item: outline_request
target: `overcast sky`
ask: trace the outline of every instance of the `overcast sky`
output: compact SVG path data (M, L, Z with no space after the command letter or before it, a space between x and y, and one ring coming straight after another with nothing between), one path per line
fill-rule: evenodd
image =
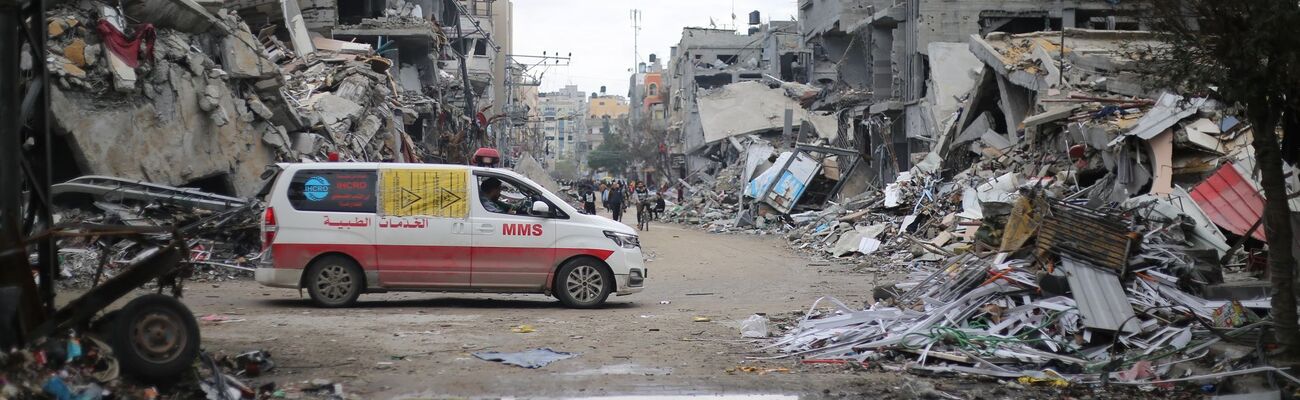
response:
M598 92L601 85L607 86L610 94L627 95L628 80L635 61L630 10L641 9L640 56L644 61L651 52L666 60L670 48L678 42L683 26L708 27L711 16L718 28L731 27L732 0L514 0L514 53L522 55L561 54L573 53L571 65L567 67L552 67L542 76L542 91L552 91L569 84L575 84L586 93ZM797 15L797 0L734 0L735 24L745 29L750 11L760 10L763 23L772 20L793 20Z

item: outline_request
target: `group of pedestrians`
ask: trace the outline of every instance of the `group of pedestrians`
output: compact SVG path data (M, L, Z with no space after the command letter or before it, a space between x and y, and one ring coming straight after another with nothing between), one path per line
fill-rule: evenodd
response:
M581 185L579 196L583 206L584 213L591 214L596 214L596 203L599 201L604 209L609 212L615 221L621 221L629 206L633 206L637 211L639 225L648 227L648 222L664 211L666 204L662 196L662 191L654 192L650 191L645 182L628 182L621 180L613 180L604 182L589 181Z

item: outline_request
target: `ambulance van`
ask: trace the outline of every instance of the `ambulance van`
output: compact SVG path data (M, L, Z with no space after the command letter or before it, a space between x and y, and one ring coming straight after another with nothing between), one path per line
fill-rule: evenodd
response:
M507 170L456 165L367 163L280 164L267 192L261 231L265 253L255 273L257 282L270 287L306 289L314 302L321 307L344 307L354 304L360 294L402 291L501 293L540 293L554 296L568 307L589 308L601 306L610 294L627 295L642 291L647 274L637 234L632 228L600 216L584 215L556 195L523 176Z

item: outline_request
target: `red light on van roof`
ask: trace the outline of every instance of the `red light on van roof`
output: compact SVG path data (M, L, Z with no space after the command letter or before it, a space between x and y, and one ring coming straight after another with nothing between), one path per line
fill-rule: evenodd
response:
M339 160L339 156L338 152L329 152L328 151L327 156L329 162L338 162Z

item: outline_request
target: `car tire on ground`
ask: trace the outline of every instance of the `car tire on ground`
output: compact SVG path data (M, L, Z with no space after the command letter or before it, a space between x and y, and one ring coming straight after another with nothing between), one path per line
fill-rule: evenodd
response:
M315 304L321 307L332 308L347 307L353 305L363 289L363 275L360 267L353 261L345 257L334 255L330 255L321 258L312 263L307 270L305 285L311 298Z
M598 261L588 258L578 258L567 262L560 267L557 273L555 287L553 291L558 299L566 306L573 308L595 308L602 305L614 289L615 283L613 274L607 267Z
M174 382L191 367L199 352L200 334L198 324L190 310L175 298L160 294L149 294L132 300L119 310L114 312L108 324L109 343L124 372L146 383L153 384L165 384Z

